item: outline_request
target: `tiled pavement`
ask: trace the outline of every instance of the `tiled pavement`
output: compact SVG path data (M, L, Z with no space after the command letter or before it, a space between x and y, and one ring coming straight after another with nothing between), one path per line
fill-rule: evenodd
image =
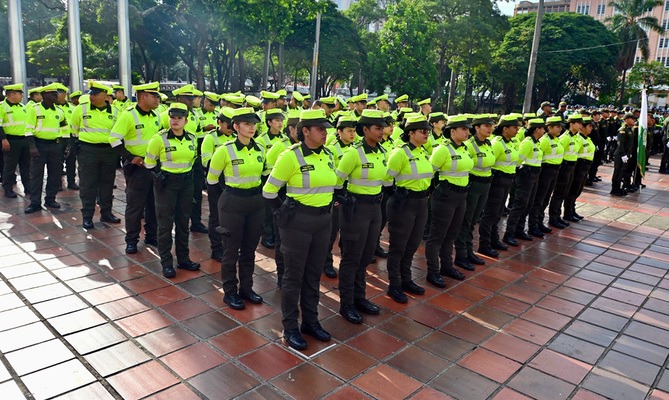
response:
M180 272L173 281L162 278L155 250L142 247L136 256L125 256L123 227L98 223L90 233L82 230L78 194L68 190L59 195L63 210L24 215L25 200L0 198L0 398L139 399L241 398L356 399L360 398L559 399L669 399L669 274L669 177L650 172L647 190L623 199L608 197L609 184L600 184L583 194L578 211L588 217L582 222L511 251L468 274L465 282L449 281L445 291L426 286L426 295L411 298L407 305L396 304L385 295L387 276L384 260L369 267L368 293L383 309L380 316L366 317L363 326L346 323L338 314L337 280L323 278L320 316L335 340L327 344L311 341L304 355L291 351L283 343L273 261L264 247L258 248L255 287L267 303L238 312L223 306L218 264L210 260L206 235L191 235L191 257L202 263L202 272ZM414 263L417 282L424 283L425 263L421 247ZM115 207L120 216L124 207L123 179L117 179ZM609 166L601 169L605 182L611 174Z

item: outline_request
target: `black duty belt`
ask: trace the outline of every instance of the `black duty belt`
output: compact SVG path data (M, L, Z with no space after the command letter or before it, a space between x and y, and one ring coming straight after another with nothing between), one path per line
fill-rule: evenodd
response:
M494 170L494 168L492 172L494 176L505 177L511 179L513 179L515 175L514 173L506 173L499 170Z
M79 143L83 146L91 147L106 148L112 149L112 148L109 143L91 143L85 142L80 140Z
M481 176L470 174L469 176L469 180L472 181L480 182L481 183L490 183L492 180L492 175L488 176Z
M542 163L542 168L547 169L559 169L561 164L556 164Z
M382 193L375 195L368 195L349 193L357 200L355 201L359 203L363 203L372 204L381 203L383 198L383 193Z
M6 138L9 140L24 140L26 137L22 135L23 136L14 135L10 134L6 134Z
M523 165L519 168L525 170L526 170L532 173L536 173L540 172L541 168L542 167L537 166Z
M563 163L561 164L568 165L574 165L576 164L576 160L574 161L563 160Z
M332 203L325 206L319 207L310 206L302 204L295 200L291 200L296 203L295 210L301 213L311 215L321 215L330 213L332 207Z
M420 191L415 191L407 189L405 189L407 192L409 198L423 198L428 197L429 193L429 191L428 190Z
M259 184L259 186L252 188L238 188L234 187L226 186L225 191L229 194L241 197L251 197L262 194L262 188Z
M45 139L34 137L34 141L37 143L48 144L55 144L60 143L61 139L62 138L49 139Z
M444 181L444 184L448 185L451 191L458 193L464 193L469 191L469 186L463 186L457 185L447 181Z

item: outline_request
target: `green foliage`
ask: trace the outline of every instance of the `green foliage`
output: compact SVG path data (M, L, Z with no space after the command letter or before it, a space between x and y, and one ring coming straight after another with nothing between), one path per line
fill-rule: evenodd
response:
M644 87L649 88L649 93L653 93L653 89L661 86L665 86L669 85L669 69L663 63L656 61L648 63L638 63L633 66L629 74L629 83L633 90L632 94L636 94Z

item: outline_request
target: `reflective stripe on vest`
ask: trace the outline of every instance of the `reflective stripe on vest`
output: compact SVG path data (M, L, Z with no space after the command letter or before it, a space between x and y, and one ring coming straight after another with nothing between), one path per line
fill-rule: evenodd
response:
M509 149L504 140L503 138L500 142L502 145L505 152L506 160L504 161L497 161L496 159L495 165L500 166L513 166L518 164L516 163L511 161L511 152L509 152Z
M88 109L88 103L85 103L81 105L82 109L82 117L83 127L85 128L85 132L94 133L109 133L109 129L101 128L91 128L89 125L89 119L83 117L87 115ZM110 115L113 115L113 111L112 114Z
M564 157L571 156L577 156L578 153L575 150L575 140L573 135L569 134L571 136L571 140L569 146L569 150L565 149L564 156Z
M149 140L142 140L142 125L140 121L138 112L135 107L127 111L130 112L133 117L135 123L136 139L134 140L125 140L125 146L135 146L148 145ZM123 138L121 135L121 139Z
M60 132L60 127L56 128L47 128L43 127L43 124L45 119L36 118L37 123L36 123L35 127L34 132ZM42 116L42 112L41 111L42 107L39 105L42 103L39 103L35 105L36 117L38 117ZM60 108L56 107L56 111L60 112L60 116L62 117L62 111Z
M25 123L25 121L14 121L13 116L13 112L11 108L7 103L8 102L4 101L0 103L4 108L5 109L7 118L7 122L3 122L0 126L5 127L17 126L26 124Z
M557 141L559 144L559 140L555 138L551 137L549 138L549 142L551 145L551 154L549 155L544 154L542 158L542 162L544 160L550 160L554 159L563 158L563 154L557 154L557 146L552 146L553 142L553 140Z
M446 146L451 156L451 167L450 171L439 171L439 175L444 177L448 176L456 178L468 177L469 173L468 171L457 172L458 162L460 161L454 157L458 156L457 152L453 147L451 143Z
M398 174L395 179L399 181L415 180L427 178L432 178L433 173L426 173L418 174L418 168L417 164L415 160L413 160L413 155L406 145L403 149L408 158L410 164L411 170L411 174Z
M325 186L312 188L310 180L310 170L307 168L301 168L308 165L302 153L300 145L293 149L293 150L301 170L302 178L302 187L297 187L287 186L287 193L294 194L323 194L332 193L334 186ZM332 156L328 151L328 155L331 163L334 163ZM326 151L324 148L322 151Z
M166 161L162 162L162 166L165 167L175 169L180 169L192 167L190 162L184 163L179 163L173 162L172 152L165 151ZM170 147L169 139L168 141L166 133L162 137L163 144L166 149Z
M261 177L260 176L256 176L240 177L239 165L231 162L232 166L232 170L233 176L225 176L226 183L240 184L256 182L260 181ZM238 159L238 158L233 148L236 142L231 142L226 145L226 148L231 161ZM262 149L265 148L262 146L258 146Z
M477 161L475 165L473 166L472 170L476 172L485 173L491 171L491 167L484 167L482 166L485 155L480 149L476 142L476 139L475 139L471 141L471 143L477 156Z

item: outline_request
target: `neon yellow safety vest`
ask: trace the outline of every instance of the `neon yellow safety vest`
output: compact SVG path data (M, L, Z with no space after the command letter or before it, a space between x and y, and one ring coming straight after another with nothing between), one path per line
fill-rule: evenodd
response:
M216 129L215 129L208 132L208 133L204 138L201 148L201 159L203 167L208 167L209 162L213 156L214 152L224 143L234 139L234 134L229 135L223 134L219 134L220 132Z
M384 148L378 144L374 149L363 143L358 143L348 151L344 153L343 157L339 163L336 172L338 177L337 188L343 187L344 181L348 181L347 189L350 193L362 195L378 195L381 191L382 186L392 186L392 179L389 178L387 172L387 154Z
M260 146L252 138L249 145L244 145L237 139L226 142L217 149L212 158L207 176L207 182L212 185L217 184L222 173L226 186L244 189L249 189L261 186L261 176L264 168L265 152L264 147Z
M79 137L80 141L93 144L109 144L110 132L116 121L118 110L110 105L101 110L88 103L84 103L76 107L73 113L71 121L72 136Z
M27 115L26 109L21 103L11 104L6 100L0 102L0 123L6 135L11 136L18 136L23 137L25 136Z
M33 136L38 139L51 140L70 137L69 128L65 119L61 108L54 106L54 108L46 108L40 103L35 103L33 106L27 109L26 126L25 137Z
M511 141L507 141L501 136L496 136L492 141L492 149L495 156L495 163L492 167L492 170L496 170L508 174L515 174L518 163L518 151Z
M519 163L523 165L539 167L541 166L542 158L542 152L538 145L538 141L531 137L526 137L520 145L519 152Z
M144 112L139 110L139 106L135 106L127 111L122 113L118 118L110 133L109 142L112 147L116 147L123 144L129 153L135 156L143 157L145 156L150 139L160 131L160 115L153 111Z
M164 131L152 137L147 148L145 162L146 169L154 168L159 160L161 166L161 170L172 173L185 173L191 170L197 155L197 147L194 136L188 132L184 132L183 136L179 137L174 136L171 131Z
M564 149L558 137L552 137L549 133L545 133L539 140L539 146L541 149L543 154L542 157L542 163L547 164L558 165L562 163L563 159Z
M495 155L493 152L491 142L486 139L480 146L475 136L473 137L467 142L467 146L470 155L474 161L474 165L469 174L482 177L488 177L492 175L492 167L495 163Z
M466 145L464 143L456 148L452 142L447 143L449 144L438 146L435 150L430 159L435 171L438 171L440 182L445 180L454 185L464 187L468 185L469 181L469 174L474 165L474 161L471 156Z
M422 147L414 147L412 144L408 143L400 147L396 148L390 153L388 161L388 175L395 179L396 185L414 191L423 191L428 189L435 171L429 159L427 151Z

